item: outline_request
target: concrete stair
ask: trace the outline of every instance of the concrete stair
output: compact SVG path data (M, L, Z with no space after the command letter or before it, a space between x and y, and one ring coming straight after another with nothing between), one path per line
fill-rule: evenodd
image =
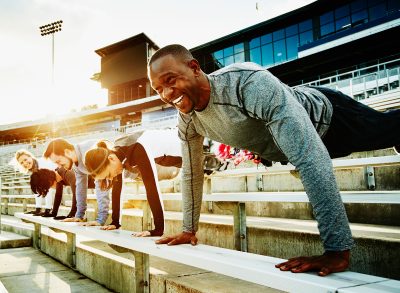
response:
M14 233L5 231L0 231L0 249L16 248L21 247L28 247L32 245L32 239L29 237Z
M200 293L217 292L227 292L238 293L245 292L256 293L260 292L273 293L284 292L278 290L258 285L193 267L188 266L154 257L150 257L150 292L183 293L196 292ZM126 252L117 252L105 243L78 236L77 240L76 263L76 270L88 278L116 292L134 292L135 288L134 279L134 267L133 254ZM66 239L65 234L54 232L47 228L42 228L41 247L42 251L63 263L65 256ZM29 247L28 249L14 251L16 256L23 254L26 261L32 256L39 257L44 266L40 268L40 273L59 271L69 275L73 272L65 269L61 264L45 259L43 254ZM24 223L19 219L5 215L4 226L10 229L14 227L24 227L27 231L32 230L32 225ZM18 289L18 284L7 278L15 277L11 267L5 272L0 272L0 278L6 287L14 286L13 289ZM96 292L108 292L104 288L88 283ZM71 276L74 286L77 279ZM8 249L7 253L11 254L14 252ZM52 284L44 283L44 287ZM0 260L3 260L0 250ZM79 280L86 280L82 276Z

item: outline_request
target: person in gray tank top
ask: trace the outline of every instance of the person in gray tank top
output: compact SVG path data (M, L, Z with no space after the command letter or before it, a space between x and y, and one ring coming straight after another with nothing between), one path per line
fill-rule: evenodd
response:
M297 273L312 270L318 270L320 276L345 270L349 267L350 251L354 243L333 170L331 158L348 154L352 152L399 146L400 110L381 113L359 103L337 91L303 86L292 88L284 84L267 70L253 63L233 64L208 75L203 72L198 63L187 49L180 45L169 45L157 51L150 59L148 65L148 73L151 84L163 101L179 110L178 124L179 136L182 141L182 170L183 230L180 234L162 238L156 243L169 245L187 243L196 245L197 239L195 235L198 228L203 190L202 153L202 144L204 137L235 147L248 150L269 161L287 161L294 165L299 172L303 185L311 203L325 251L324 255L308 257L297 257L276 266L280 269Z

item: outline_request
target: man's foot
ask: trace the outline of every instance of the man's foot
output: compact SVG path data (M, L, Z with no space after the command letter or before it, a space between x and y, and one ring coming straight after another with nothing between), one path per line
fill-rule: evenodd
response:
M400 145L396 145L398 146L394 146L394 149L397 155L400 155Z
M71 212L65 217L67 218L71 218L75 217L76 211L75 212Z
M57 216L53 218L56 220L63 220L67 218L66 216Z
M33 212L33 216L40 216L44 213L41 212L41 208L36 208L34 214Z
M45 212L40 216L45 217L53 217L53 215L50 211L50 209L45 209Z

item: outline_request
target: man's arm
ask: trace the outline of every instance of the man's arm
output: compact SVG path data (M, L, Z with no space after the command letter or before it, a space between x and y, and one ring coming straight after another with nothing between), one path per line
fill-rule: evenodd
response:
M198 242L195 234L198 229L203 190L204 175L203 170L203 162L204 158L203 153L203 143L204 137L197 133L191 120L190 115L184 115L180 114L178 127L179 129L179 136L181 140L182 152L182 176L181 180L183 212L183 233L174 236L162 238L155 243L163 244L168 243L169 245L187 243L194 245Z
M98 214L96 220L98 224L103 225L104 225L107 220L108 216L110 199L109 198L109 191L107 190L101 190L100 186L100 182L97 180L95 180L95 189L98 207Z
M315 129L306 111L287 88L279 82L266 71L260 71L247 81L243 91L244 105L247 111L257 119L262 119L273 137L277 146L292 164L298 169L306 192L312 205L324 247L326 252L344 252L349 250L354 244L349 226L347 216L339 192L334 174L331 160L327 150ZM322 261L326 263L329 258L336 257L331 253L326 253Z
M72 204L70 212L68 215L68 217L70 217L75 216L77 209L76 189L76 180L75 173L71 170L65 170L63 169L62 175L60 174L63 178L64 181L70 186L72 193Z
M76 193L77 207L77 211L75 217L75 218L82 219L84 218L87 207L87 192L88 176L77 169L74 169L76 181Z
M114 225L116 229L120 228L120 203L122 188L123 181L122 174L121 174L114 178L112 188L112 221L110 225Z

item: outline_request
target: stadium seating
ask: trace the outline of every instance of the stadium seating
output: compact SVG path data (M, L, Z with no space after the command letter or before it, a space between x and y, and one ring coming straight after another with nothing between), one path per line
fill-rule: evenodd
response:
M292 166L275 164L272 168L255 167L231 169L206 177L199 234L200 243L225 249L246 251L260 256L284 259L300 254L315 254L322 251L311 209L306 196ZM399 208L400 188L399 183L400 161L398 156L393 156L391 150L387 150L383 153L367 153L333 161L342 195L357 245L352 255L351 271L387 278L396 278L400 271L386 264L397 258L400 244L400 232L398 225L400 212ZM151 228L151 217L145 202L144 186L139 182L125 181L123 194L122 229L126 231L146 229ZM0 170L2 176L2 212L10 215L33 207L33 197L26 184L29 177L2 166ZM166 227L165 234L178 233L181 226L181 207L179 179L161 182L165 209ZM88 208L88 220L95 220L95 210ZM69 207L61 207L59 214L68 213ZM66 194L64 204L70 205L70 195ZM93 197L89 195L89 201L95 202Z

